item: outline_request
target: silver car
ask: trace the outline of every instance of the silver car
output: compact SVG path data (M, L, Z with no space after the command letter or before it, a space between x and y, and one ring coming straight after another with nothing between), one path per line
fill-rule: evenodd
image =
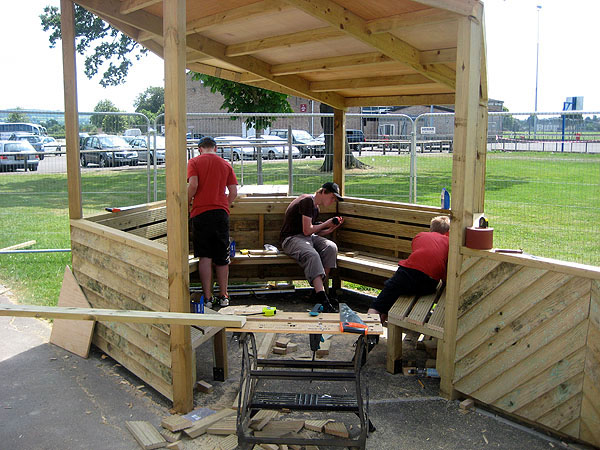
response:
M223 158L230 161L238 161L243 158L245 160L251 160L256 158L256 151L254 145L248 140L244 138L236 136L221 136L215 138L217 145L217 153Z
M288 144L286 140L280 137L273 135L261 135L261 139L253 139L253 142L260 145L262 155L263 159L283 159L288 157ZM301 157L301 153L297 146L292 146L292 158L297 159Z
M141 162L149 162L149 164L154 164L154 154L153 150L154 142L154 137L150 136L150 151L147 150L147 138L144 136L138 136L131 140L130 143L131 147L137 151L138 155L138 160ZM165 164L165 138L162 136L156 136L156 164Z
M26 140L14 140L8 141L0 141L0 172L16 171L18 169L37 171L39 163L39 156L33 146Z

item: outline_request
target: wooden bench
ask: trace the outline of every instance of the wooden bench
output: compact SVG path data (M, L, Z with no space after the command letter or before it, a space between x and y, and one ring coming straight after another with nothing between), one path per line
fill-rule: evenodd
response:
M439 339L443 339L443 334L445 306L445 290L439 286L437 292L429 295L421 296L402 296L398 298L388 313L387 365L387 372L396 373L402 369L402 335L404 330L410 330Z

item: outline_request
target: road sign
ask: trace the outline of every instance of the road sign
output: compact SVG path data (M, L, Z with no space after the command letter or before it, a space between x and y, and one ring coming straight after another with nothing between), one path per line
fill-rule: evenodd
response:
M300 104L300 112L304 113L307 112L307 104Z
M421 127L420 130L421 134L435 134L436 132L436 128L434 127Z

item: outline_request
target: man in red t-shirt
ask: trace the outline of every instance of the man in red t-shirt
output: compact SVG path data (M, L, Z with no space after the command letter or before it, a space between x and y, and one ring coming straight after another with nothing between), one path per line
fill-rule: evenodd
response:
M204 293L205 302L222 306L226 306L230 303L227 290L229 270L229 208L237 196L237 179L231 165L221 157L216 154L216 141L210 137L204 137L198 144L200 155L189 160L187 169L188 187L188 201L193 232L194 256L199 258L198 270ZM216 277L219 284L220 294L216 299L212 299L212 266L214 262ZM224 192L227 186L228 193Z
M440 280L445 280L447 267L449 243L448 235L450 223L450 219L446 216L439 216L431 219L430 231L418 233L411 242L412 251L408 259L399 261L399 267L395 274L384 283L384 288L372 303L368 311L369 314L379 314L383 324L387 321L388 312L400 295L425 295L435 292Z

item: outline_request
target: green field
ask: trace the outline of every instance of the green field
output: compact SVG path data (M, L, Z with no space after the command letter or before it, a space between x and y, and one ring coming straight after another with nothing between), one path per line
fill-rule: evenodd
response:
M600 155L520 153L488 153L486 183L486 213L494 230L495 247L518 248L535 255L600 266L600 241L597 237L600 230ZM21 173L0 175L0 222L2 226L0 248L34 239L38 242L33 248L44 249L69 248L68 208L66 175ZM56 303L65 265L70 263L70 253L46 253L40 254L0 255L0 283L12 288L23 302L51 305ZM409 202L409 158L405 155L381 156L365 156L360 159L370 167L365 170L348 170L346 176L346 193L351 196ZM144 169L117 171L87 170L82 173L84 216L100 212L107 206L122 206L145 203L147 198L147 175ZM451 189L452 154L420 154L417 166L418 178L417 191L419 204L438 206L441 188ZM319 172L322 160L303 160L294 161L293 180L295 194L315 191L325 181L330 180L331 174ZM288 166L285 162L264 162L264 184L288 184ZM244 184L256 184L256 164L244 162ZM159 200L164 198L164 167L158 173ZM241 183L241 164L236 162L235 169Z

